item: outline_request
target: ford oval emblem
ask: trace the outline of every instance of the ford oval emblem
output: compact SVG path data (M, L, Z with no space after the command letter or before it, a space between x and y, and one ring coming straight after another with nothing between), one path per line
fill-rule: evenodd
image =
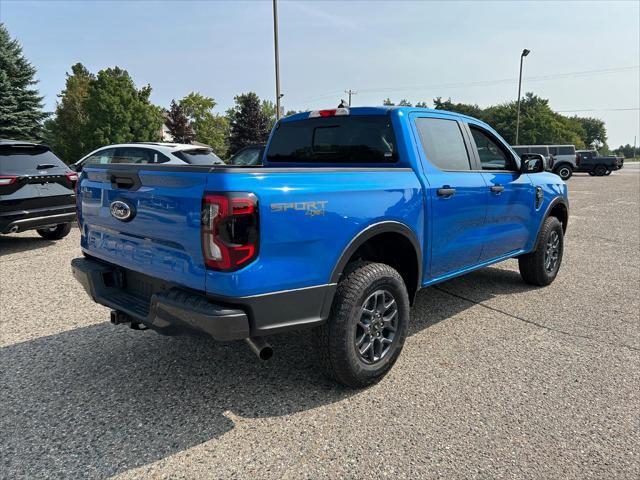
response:
M120 200L116 200L110 203L110 212L113 217L121 221L126 222L132 220L135 214L133 207L124 201Z

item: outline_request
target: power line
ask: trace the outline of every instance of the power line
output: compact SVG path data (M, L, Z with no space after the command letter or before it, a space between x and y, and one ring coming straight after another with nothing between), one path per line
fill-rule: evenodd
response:
M387 87L376 89L360 89L359 93L385 93L398 92L415 89L431 90L436 89L487 86L491 86L503 84L514 84L518 82L518 78L510 78L506 79L498 79L467 82L449 83L429 85L420 85L397 87ZM528 82L532 82L568 78L577 78L617 73L631 71L640 69L640 65L630 65L632 66L614 67L608 68L551 74L527 77L522 78ZM334 90L306 100L306 102L311 102L340 94L341 90Z

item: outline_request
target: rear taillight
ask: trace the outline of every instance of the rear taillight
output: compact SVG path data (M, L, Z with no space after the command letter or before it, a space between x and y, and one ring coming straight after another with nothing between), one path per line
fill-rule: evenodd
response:
M0 186L3 186L10 185L16 182L18 178L17 176L0 176Z
M579 155L576 155L575 162L577 167L578 166L579 166L581 162L581 159Z
M204 194L201 221L201 240L204 259L207 267L215 270L232 271L243 267L255 259L258 253L259 241L259 220L257 198L253 193L234 193Z
M78 178L78 174L75 172L70 171L65 173L68 183L75 189L77 182Z

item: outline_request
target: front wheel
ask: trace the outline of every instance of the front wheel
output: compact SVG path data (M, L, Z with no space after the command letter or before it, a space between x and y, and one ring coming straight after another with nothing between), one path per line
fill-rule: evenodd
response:
M65 237L70 233L71 229L71 223L64 224L60 224L56 226L44 229L37 229L38 234L45 239L50 240L57 240L61 239Z
M391 368L400 354L406 337L409 319L409 298L403 279L397 271L386 264L366 262L358 262L348 267L343 280L339 283L333 303L329 320L314 332L321 365L328 377L350 387L361 388L370 385L380 380Z
M607 170L605 174L605 176L607 176L611 174L612 172L611 170Z
M559 220L555 217L547 217L544 222L540 232L536 249L532 252L518 257L519 269L522 277L525 282L532 285L543 286L551 284L556 277L562 261L563 251L563 229Z
M561 165L560 167L556 168L555 172L561 179L565 181L569 179L572 175L573 171L572 167L569 165Z

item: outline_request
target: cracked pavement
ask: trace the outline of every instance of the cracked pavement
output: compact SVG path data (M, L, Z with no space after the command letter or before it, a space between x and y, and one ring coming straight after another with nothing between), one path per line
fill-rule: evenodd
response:
M362 391L345 390L325 381L315 367L309 333L273 337L274 359L261 364L242 342L219 344L201 339L164 337L108 324L108 309L93 304L71 276L69 261L80 254L78 230L59 243L41 240L34 231L0 238L0 340L1 478L327 478L594 478L638 479L640 472L640 172L637 163L602 179L579 174L569 180L571 210L563 264L557 279L549 288L531 288L520 281L516 261L509 261L420 292L412 314L410 333L400 360L382 383Z

